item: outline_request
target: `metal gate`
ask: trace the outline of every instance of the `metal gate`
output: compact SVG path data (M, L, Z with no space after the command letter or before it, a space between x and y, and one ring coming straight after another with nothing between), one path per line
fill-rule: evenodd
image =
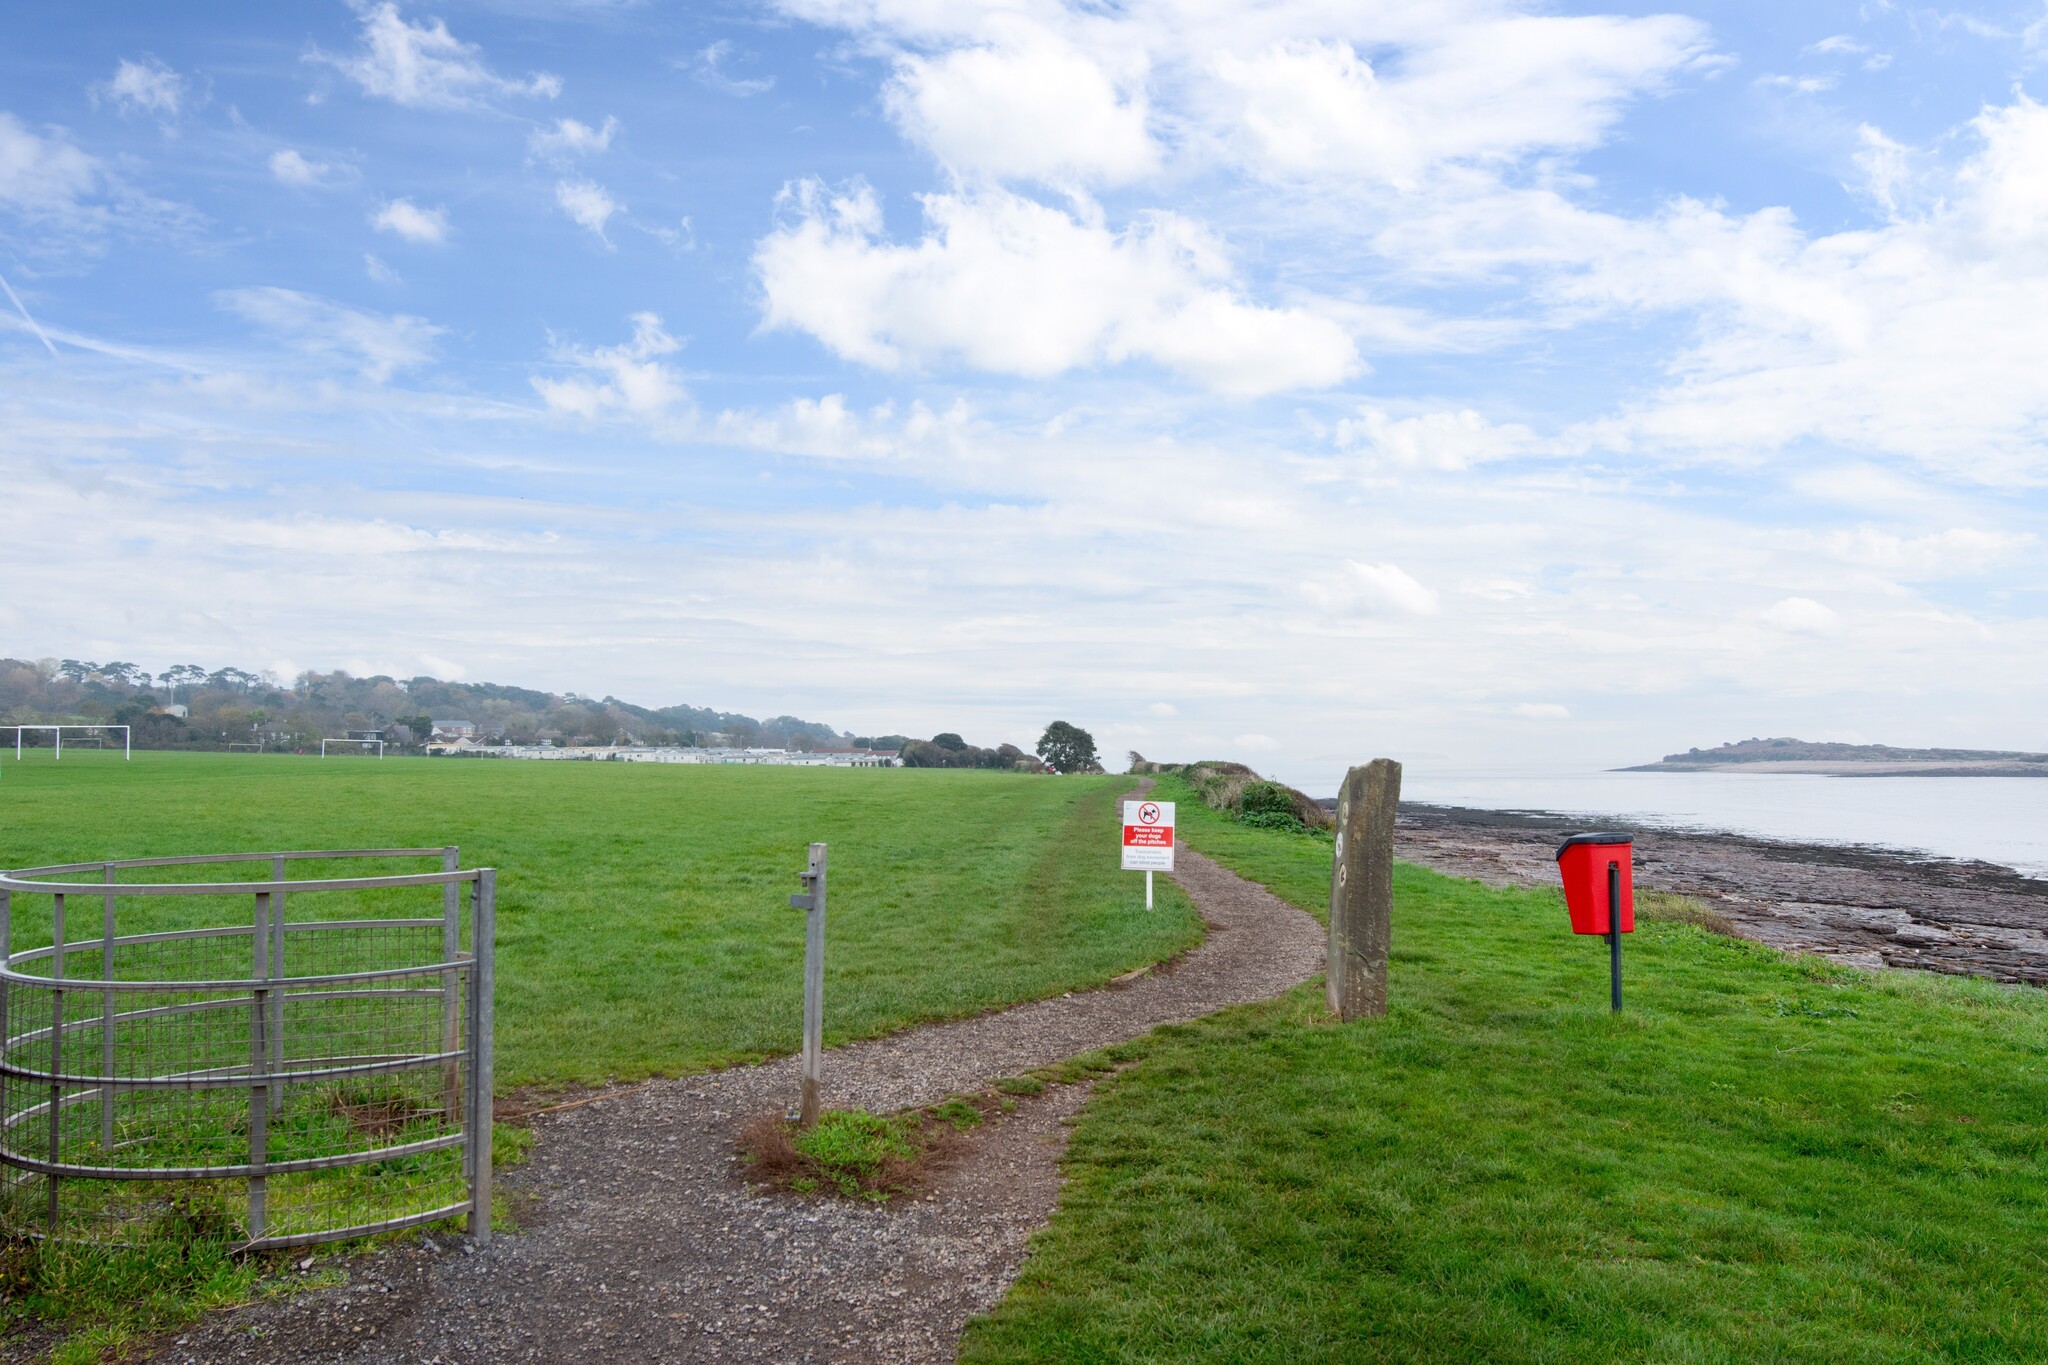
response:
M464 1216L473 1238L487 1240L490 1218L494 869L462 869L453 847L205 855L81 863L0 873L0 1218L9 1232L74 1240L142 1241L164 1237L224 1237L250 1249L327 1241ZM289 865L342 859L438 859L440 870L409 874L287 880ZM191 869L238 863L268 864L258 880L186 881ZM164 880L123 880L139 869L165 869Z

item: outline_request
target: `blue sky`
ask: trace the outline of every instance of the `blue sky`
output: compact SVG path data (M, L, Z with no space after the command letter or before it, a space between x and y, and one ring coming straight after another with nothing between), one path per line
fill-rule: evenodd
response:
M0 648L15 654L436 674L820 718L852 729L1029 741L1055 715L1155 757L1233 756L1318 787L1374 752L1440 765L1608 763L1754 734L2047 749L2041 483L2048 457L2048 7L1526 5L1500 0L941 4L938 0L788 0L774 4L334 3L14 7L0 21L0 319L0 464L14 514L0 543Z

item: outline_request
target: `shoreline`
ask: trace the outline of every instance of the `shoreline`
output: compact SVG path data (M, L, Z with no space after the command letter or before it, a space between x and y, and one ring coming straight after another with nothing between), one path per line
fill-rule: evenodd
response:
M1857 777L2048 777L2048 763L2009 760L1987 761L1925 760L1877 761L1873 760L1769 760L1726 762L1659 762L1607 770L1613 772L1819 775Z
M1937 858L1870 846L1801 843L1714 831L1681 831L1610 818L1598 826L1634 836L1636 886L1695 898L1733 923L1739 936L1783 949L1824 955L1858 967L1926 970L2048 986L2048 879L2029 878L2008 867L1981 861ZM1402 803L1396 825L1396 856L1435 870L1500 886L1557 886L1554 852L1563 835L1591 828L1585 817Z

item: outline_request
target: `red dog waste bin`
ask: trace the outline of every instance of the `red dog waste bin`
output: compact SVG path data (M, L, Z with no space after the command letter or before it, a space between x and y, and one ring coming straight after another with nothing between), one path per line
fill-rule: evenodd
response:
M1616 1013L1622 1009L1621 978L1621 933L1633 932L1632 863L1632 836L1626 834L1590 833L1569 836L1556 852L1573 932L1580 934L1607 936L1610 945L1611 1007Z
M1618 864L1622 933L1634 931L1632 895L1632 836L1627 834L1591 833L1568 836L1556 853L1574 934L1603 935L1609 934L1609 864Z

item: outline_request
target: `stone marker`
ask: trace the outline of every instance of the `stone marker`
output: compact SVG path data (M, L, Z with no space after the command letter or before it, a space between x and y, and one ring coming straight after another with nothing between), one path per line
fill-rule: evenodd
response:
M1387 963L1390 938L1394 825L1400 790L1401 765L1383 757L1348 772L1339 796L1331 889L1326 974L1328 1007L1344 1020L1385 1015L1387 1007Z

